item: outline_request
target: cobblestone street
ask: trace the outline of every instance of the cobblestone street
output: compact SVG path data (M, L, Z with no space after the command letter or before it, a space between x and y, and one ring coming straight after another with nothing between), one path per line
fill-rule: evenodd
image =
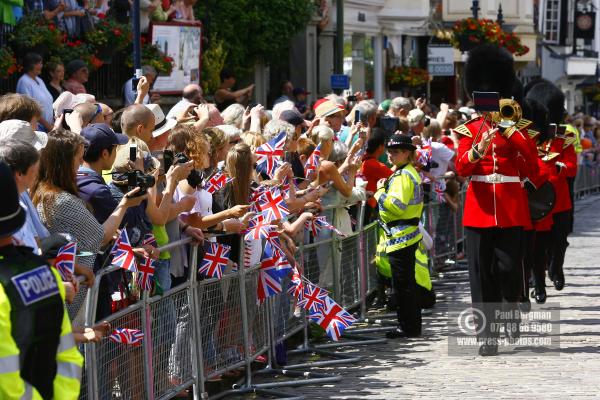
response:
M448 356L446 324L447 316L445 310L449 307L462 307L470 304L468 277L466 269L449 272L439 281L437 291L444 294L431 315L424 318L424 338L415 340L389 340L384 344L339 349L346 354L360 355L365 358L357 364L342 365L318 370L339 373L344 379L334 385L295 388L294 393L305 395L307 399L401 399L434 398L440 399L457 398L481 399L498 398L598 398L600 394L600 287L598 267L600 250L600 196L583 200L576 203L575 231L570 237L565 266L566 286L562 292L558 292L552 287L548 287L548 302L560 303L560 350L541 350L529 356L518 355L519 350L503 352L497 357L461 356ZM533 302L532 311L540 308Z

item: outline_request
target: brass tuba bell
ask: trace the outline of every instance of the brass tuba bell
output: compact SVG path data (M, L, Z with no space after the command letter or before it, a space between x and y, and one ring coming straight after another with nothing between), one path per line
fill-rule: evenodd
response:
M494 113L494 121L502 128L509 128L515 126L522 117L522 110L518 102L513 99L501 99L499 103L499 111Z

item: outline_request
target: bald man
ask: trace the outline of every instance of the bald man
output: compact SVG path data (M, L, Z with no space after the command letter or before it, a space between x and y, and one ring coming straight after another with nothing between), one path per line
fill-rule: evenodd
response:
M121 117L121 128L123 133L130 137L137 137L144 141L148 146L153 139L152 133L155 126L155 120L154 115L150 109L143 105L137 104L127 106Z
M167 118L177 119L182 113L189 109L191 104L197 105L205 102L203 95L203 90L199 85L195 84L190 84L185 86L182 92L182 99L172 107L166 117Z

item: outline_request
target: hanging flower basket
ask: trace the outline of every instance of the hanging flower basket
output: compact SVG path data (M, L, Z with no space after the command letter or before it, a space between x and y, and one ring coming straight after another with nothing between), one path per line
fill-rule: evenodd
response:
M429 75L427 70L421 68L405 66L396 66L388 69L386 76L390 90L399 91L406 88L422 86L426 84L429 80Z
M520 56L526 54L530 49L526 46L522 45L520 38L514 33L505 31L494 21L487 19L481 19L467 18L456 22L452 30L451 44L464 53L469 51L479 45L486 44L496 44L507 49L511 53Z

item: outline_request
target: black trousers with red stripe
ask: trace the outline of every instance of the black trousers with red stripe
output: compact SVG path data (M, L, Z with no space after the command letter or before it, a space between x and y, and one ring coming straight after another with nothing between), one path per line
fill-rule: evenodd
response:
M518 308L517 303L522 292L521 278L522 274L523 227L499 228L478 228L466 227L465 229L472 303L474 307L481 306L485 321L474 314L478 330L478 338L483 339L498 337L499 311L513 311L513 316Z

